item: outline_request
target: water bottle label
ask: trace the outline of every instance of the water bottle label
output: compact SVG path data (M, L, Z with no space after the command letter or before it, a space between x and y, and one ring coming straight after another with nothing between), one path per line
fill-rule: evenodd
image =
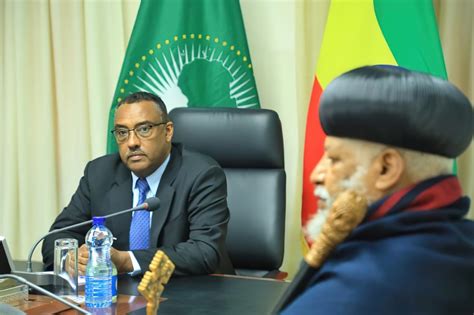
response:
M117 280L117 275L113 275L112 278L112 301L115 302L117 298L117 289L118 285Z
M112 282L111 277L103 276L105 277L91 276L86 276L85 291L85 301L87 307L96 308L110 307L112 299Z

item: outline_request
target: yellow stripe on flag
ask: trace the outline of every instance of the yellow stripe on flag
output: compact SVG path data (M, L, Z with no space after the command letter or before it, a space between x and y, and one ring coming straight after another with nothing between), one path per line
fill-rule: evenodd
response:
M323 89L325 89L328 83L337 76L347 71L357 67L376 64L388 64L397 65L396 61L386 42L378 23L375 13L373 4L373 0L332 0L330 8L319 59L316 71L316 75Z

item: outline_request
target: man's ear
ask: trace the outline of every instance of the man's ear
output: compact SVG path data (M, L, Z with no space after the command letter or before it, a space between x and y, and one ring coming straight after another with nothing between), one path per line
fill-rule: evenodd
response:
M166 135L166 141L170 143L172 139L174 131L174 127L173 122L169 121L166 125L165 127Z
M390 191L401 183L404 172L406 167L404 158L399 151L391 148L389 148L382 151L379 156L375 160L377 172L376 177L374 183L375 188L380 191L385 192Z

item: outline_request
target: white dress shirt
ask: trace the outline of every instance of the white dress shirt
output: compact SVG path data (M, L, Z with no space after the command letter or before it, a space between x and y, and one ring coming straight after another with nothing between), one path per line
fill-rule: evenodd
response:
M146 198L148 198L156 196L157 190L163 174L168 164L170 159L170 155L169 155L160 166L159 168L155 170L152 174L146 177L146 180L148 184L150 189L147 194ZM133 205L138 207L139 195L139 190L136 186L136 182L140 178L131 171L132 179ZM140 266L132 251L128 251L129 254L132 261L133 267L133 272L130 273L131 275L135 275L142 271L141 270ZM150 212L150 229L151 225L153 212ZM132 216L133 218L134 213L133 211ZM150 238L150 242L152 241Z

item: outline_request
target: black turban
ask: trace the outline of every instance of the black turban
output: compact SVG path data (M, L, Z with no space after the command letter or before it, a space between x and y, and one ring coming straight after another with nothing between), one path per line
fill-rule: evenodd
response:
M320 109L320 118L323 129L327 135L365 140L453 158L461 154L470 144L473 134L473 110L467 97L449 82L430 75L394 66L379 65L358 68L343 74L332 81L326 88L321 96Z

